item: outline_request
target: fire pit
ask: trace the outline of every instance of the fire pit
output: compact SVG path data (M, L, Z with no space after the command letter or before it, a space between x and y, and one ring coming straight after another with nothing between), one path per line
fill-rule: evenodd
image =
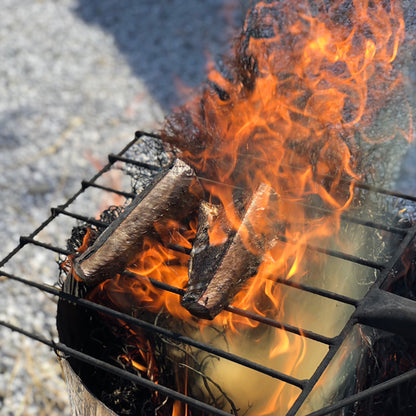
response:
M333 301L337 309L346 304L353 313L344 320L340 333L332 336L319 331L298 327L231 306L225 308L230 314L246 318L263 326L282 329L288 332L290 337L302 337L320 344L326 352L308 380L300 379L232 353L226 349L218 348L188 337L186 333L179 334L159 325L139 319L75 297L69 296L76 304L81 305L89 310L104 312L121 319L134 328L139 328L175 341L180 346L186 345L204 351L278 380L301 390L297 400L288 414L294 414L308 396L322 374L334 371L347 371L344 366L348 367L339 357L346 348L357 348L357 342L352 340L359 333L371 332L366 327L355 324L360 323L403 335L408 339L408 328L414 325L414 318L411 317L414 306L412 302L388 293L384 288L397 286L399 267L402 263L402 255L408 247L412 247L415 229L400 213L402 206L407 206L409 211L415 205L416 199L362 184L357 184L361 191L376 196L376 200L387 209L397 206L390 213L382 212L383 223L379 223L375 218L371 219L372 211L360 208L341 217L345 227L361 227L368 228L377 242L382 234L383 240L389 248L379 253L379 259L358 257L345 252L333 250L322 250L318 247L308 247L310 251L331 259L344 270L351 264L355 272L362 275L354 282L358 286L362 285L362 293L367 292L361 299L348 296L349 287L337 292L328 291L323 287L308 285L300 282L278 279L277 283L296 291L296 299L322 298ZM404 383L414 372L409 368L410 372L399 376L391 382L339 402L335 406L348 406L359 399L363 400L378 393L378 389L388 388L391 383ZM166 291L174 294L179 305L179 298L186 292L180 287L173 287L154 279L141 278L147 280L158 291ZM196 404L188 397L179 395L175 392L162 390L164 394L176 400L182 400L202 410L212 414L224 414L220 411L205 406L200 402ZM121 162L144 169L142 163L130 157L110 155L111 163ZM104 224L75 214L65 209L60 209L58 214L73 216L95 226L99 226ZM363 285L362 277L366 272L374 275L375 281ZM141 276L129 271L124 278L137 280ZM326 325L321 322L314 327L322 327L327 331ZM92 182L84 182L85 186L97 186ZM159 167L155 165L149 168L156 172ZM138 142L143 139L141 132L137 137ZM138 385L147 385L142 378ZM160 386L152 385L157 392ZM406 319L406 310L411 314ZM66 341L70 335L63 335ZM379 205L377 215L381 213ZM127 378L134 378L130 373ZM374 339L380 339L378 334ZM375 305L382 305L381 309ZM63 333L69 330L62 329Z
M325 384L317 383L322 374L336 373L342 369L342 356L351 345L357 345L350 339L369 330L357 322L405 334L414 323L406 317L407 301L400 297L399 303L395 305L396 297L383 290L389 286L400 293L401 280L402 258L407 249L412 249L416 229L400 211L404 205L410 213L416 203L416 198L358 183L359 189L377 198L388 211L376 211L385 219L381 224L373 217L371 210L364 212L350 212L342 216L342 221L348 226L366 227L371 230L376 240L382 239L389 248L381 255L382 259L355 257L350 254L332 250L321 250L315 247L308 248L321 255L333 257L342 265L352 264L356 271L368 270L375 275L375 283L364 285L363 291L368 293L360 299L348 296L348 287L340 291L329 291L323 287L279 279L278 284L299 291L299 300L302 295L332 300L338 305L350 305L355 312L348 318L339 333L333 336L280 322L230 306L226 308L231 313L273 328L283 329L289 336L312 340L321 345L327 351L309 379L299 379L231 353L225 349L217 348L162 327L152 322L147 322L84 299L76 294L68 294L57 289L5 272L1 273L9 278L32 286L61 298L60 305L69 305L73 310L98 312L122 320L133 327L156 333L173 340L180 345L188 345L250 369L295 387L300 394L286 414L295 414L315 386L323 389ZM146 178L160 169L160 165L144 163L137 159L136 142L159 140L153 136L138 133L134 141L119 154L109 156L110 163L90 181L83 182L83 187L67 204L53 209L51 217L32 235L21 239L21 251L33 247L66 255L72 254L70 250L40 241L36 236L49 222L69 217L90 225L104 228L106 223L72 211L71 206L85 193L92 189L132 198L134 194L116 189L111 189L100 184L110 168L122 164L130 171L139 172ZM171 390L108 363L103 362L75 348L60 343L56 344L31 333L25 334L47 344L69 358L69 362L83 362L131 381L144 388L149 388L177 401L182 401L189 404L189 409L194 408L210 414L225 414L220 408L215 410L204 402L196 401L182 393ZM326 414L334 410L375 396L388 389L394 389L416 376L415 371L410 368L401 374L374 387L351 394L316 414ZM182 288L174 288L154 280L149 280L158 290L173 292L178 299L184 292ZM72 343L81 342L73 324L67 326L65 331L76 332L63 337L72 337ZM383 310L376 309L376 313L372 317L367 310L382 301ZM394 323L395 314L401 320L408 323L400 327ZM6 323L1 323L21 332L26 332ZM359 276L355 284L363 284ZM386 299L393 301L391 308ZM333 395L334 400L340 398Z
M233 55L221 71L213 69L202 93L169 118L160 135L138 132L134 141L117 155L110 155L109 164L64 205L52 210L52 217L30 236L5 261L31 245L66 255L60 266L66 273L61 291L6 272L2 275L60 297L57 322L61 341L56 344L6 323L2 324L31 336L64 353L63 361L76 414L101 411L105 414L265 414L326 414L339 411L343 414L387 414L412 412L416 356L412 331L415 325L415 198L382 188L401 154L411 129L411 118L404 101L400 72L393 66L403 34L403 22L397 2L367 4L366 10L341 3L313 6L272 3L258 3L249 14ZM43 242L35 237L49 222L63 218L78 220L67 249ZM90 218L91 210L82 205L82 196L91 190L124 196L130 204L105 210L99 218ZM133 179L133 193L127 184L122 190L109 187L101 180L115 166ZM84 402L73 392L79 388L90 390ZM396 111L386 112L384 102L393 102Z

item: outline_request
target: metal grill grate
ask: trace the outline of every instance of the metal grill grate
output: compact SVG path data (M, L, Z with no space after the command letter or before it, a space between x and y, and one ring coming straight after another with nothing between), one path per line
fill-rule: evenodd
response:
M100 182L100 178L116 164L136 166L145 177L149 177L161 170L159 166L139 161L129 156L129 151L137 142L145 137L158 140L158 136L137 131L135 139L118 154L109 154L109 163L89 181L83 181L81 189L64 204L51 210L51 216L30 235L20 239L20 243L0 264L0 275L6 278L68 301L91 310L102 312L149 331L153 331L167 337L246 367L299 388L301 392L286 415L291 416L297 413L355 325L361 323L372 325L373 321L365 321L365 309L369 304L371 297L394 296L384 291L389 274L401 257L404 251L414 240L416 232L416 225L406 224L402 227L397 224L365 218L349 213L342 216L344 222L372 228L376 232L384 232L392 234L395 247L391 254L381 259L374 259L355 256L347 253L310 246L309 249L323 254L367 267L377 272L377 278L362 299L356 299L347 295L330 291L322 288L280 279L275 280L278 284L285 285L356 308L356 313L351 315L341 332L333 337L305 328L300 328L233 307L228 305L228 311L276 328L300 335L327 346L328 351L309 379L298 379L289 375L212 346L133 317L63 292L53 286L38 282L33 278L20 276L7 270L8 263L26 247L30 246L65 256L72 253L57 244L43 241L38 237L49 224L59 218L68 218L100 227L107 226L103 222L75 212L72 208L79 197L91 188L103 192L108 192L128 198L133 198L135 193L117 190ZM59 352L103 369L151 390L158 391L171 398L182 401L192 407L214 415L225 415L229 414L212 406L113 366L60 343L55 342L46 336L38 334L0 320L0 324L49 346ZM328 414L336 410L396 386L416 377L416 368L383 383L343 399L311 414L315 416ZM363 184L356 185L364 192L388 198L395 204L402 203L412 207L416 207L416 198ZM170 291L180 296L184 293L183 289L170 286L151 279L152 283L160 289ZM282 242L289 244L292 242L280 236ZM414 307L406 299L405 308Z

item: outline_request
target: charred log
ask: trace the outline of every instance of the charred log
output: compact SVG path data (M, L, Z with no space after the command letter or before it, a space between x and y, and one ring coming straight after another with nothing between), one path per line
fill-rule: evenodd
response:
M181 220L193 211L198 205L203 193L203 189L199 183L193 170L181 160L176 160L170 169L157 177L153 185L144 192L137 196L121 215L103 232L91 247L74 261L74 274L90 287L96 285L124 270L128 264L132 261L141 245L145 236L155 234L154 224L161 219L172 218L176 220Z
M246 211L238 230L231 239L214 275L196 301L196 294L195 285L191 286L192 290L190 296L194 302L188 300L185 305L191 313L201 318L212 319L226 307L232 300L234 296L245 282L256 273L258 268L261 263L265 250L273 235L271 224L268 217L273 215L277 206L277 196L269 185L261 184L253 196Z
M188 309L193 314L198 315L198 311L199 307L197 302L201 295L206 289L216 272L221 261L229 246L233 232L231 225L228 223L223 206L202 201L199 208L197 233L193 245L190 257L189 268L189 279L186 292L181 301L182 306ZM210 244L210 232L217 226L224 237L223 241L214 244Z

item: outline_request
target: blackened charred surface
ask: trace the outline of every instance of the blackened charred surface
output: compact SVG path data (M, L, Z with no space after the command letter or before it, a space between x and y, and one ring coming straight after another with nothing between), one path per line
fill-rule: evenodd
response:
M242 218L241 224L230 240L214 274L197 301L187 306L190 312L201 318L213 319L227 306L232 302L234 297L249 278L255 275L262 261L266 247L273 241L275 228L273 221L275 217L278 201L277 194L267 185L261 184L251 198L246 211Z
M222 205L215 205L203 200L199 208L197 233L190 256L189 269L189 279L186 291L180 303L193 314L199 316L201 309L197 302L213 277L232 240L232 235L235 234L227 220ZM214 244L210 244L210 233L215 225L223 233L224 241Z
M74 253L81 247L88 230L92 230L92 229L89 225L85 224L72 228L71 233L71 237L68 239L67 244L67 248L70 252ZM93 240L97 237L93 235L96 233L93 230L91 233L91 239Z

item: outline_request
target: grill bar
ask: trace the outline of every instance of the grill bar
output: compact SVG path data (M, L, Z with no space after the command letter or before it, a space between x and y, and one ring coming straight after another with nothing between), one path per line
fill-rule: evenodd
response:
M94 225L98 227L106 227L109 225L108 224L102 221L94 219L95 218L89 217L88 217L74 213L61 208L62 207L53 207L55 208L51 208L52 215L56 215L56 216L60 214L79 220L91 225Z
M51 244L44 243L33 238L28 236L24 236L20 237L20 242L22 246L23 246L30 243L31 244L48 249L49 250L56 252L56 253L68 256L68 255L73 254L71 251L51 245Z
M341 219L347 222L353 223L364 226L374 228L378 230L382 230L400 235L405 235L407 231L403 228L387 225L382 223L360 218L349 214L345 212L341 214ZM320 212L324 214L330 214L333 212L329 209L323 207L313 206L313 211ZM302 205L306 208L312 208L304 203L296 202L300 205Z
M354 182L354 187L362 189L373 193L380 194L413 202L416 202L416 196L414 196L394 191L380 187L357 181L350 176L350 179L344 177L338 180L346 185L351 185L352 182ZM293 169L295 169L299 171L303 171L305 169L303 167L299 166L283 164L281 165ZM335 180L336 178L332 176L319 174L321 175L316 174L316 177L323 179Z
M389 190L379 187L367 184L360 182L354 182L354 185L359 188L379 194L383 194L389 196L414 202L416 202L416 196L413 196L409 195L399 192ZM346 182L345 179L344 182Z
M369 260L365 259L352 255L334 250L329 249L325 249L307 244L306 247L311 250L333 257L359 264L376 269L383 270L385 266L383 264ZM288 238L283 235L278 235L277 238L283 242L291 244L297 244L298 242Z
M121 156L120 155L110 154L108 157L110 163L112 164L118 161L133 165L135 166L144 168L152 171L159 172L162 170L159 166L153 165L138 161L137 160Z
M126 192L118 190L105 186L97 184L92 181L85 181L85 180L81 182L84 189L89 188L87 187L92 187L103 190L108 192L117 194L123 196L128 199L132 199L137 195L134 193L130 192Z
M337 301L354 306L358 305L359 301L350 297L322 289L303 284L284 279L278 278L274 280L275 282L289 286L311 293L330 299Z
M319 342L324 344L331 345L336 342L334 338L327 337L313 332L308 330L301 329L287 324L281 323L272 319L247 311L232 306L228 306L226 309L227 311L232 312L236 314L264 324L296 334Z

